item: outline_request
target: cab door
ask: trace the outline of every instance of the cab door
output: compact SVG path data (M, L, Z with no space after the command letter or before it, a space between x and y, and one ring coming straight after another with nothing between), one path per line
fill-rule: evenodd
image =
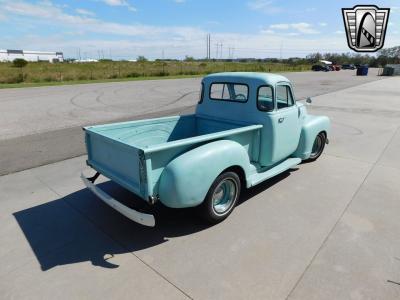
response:
M274 130L273 161L276 163L288 157L296 151L300 137L300 123L299 112L293 96L292 89L289 83L285 82L281 82L276 85L275 102L275 112L273 115L272 123Z

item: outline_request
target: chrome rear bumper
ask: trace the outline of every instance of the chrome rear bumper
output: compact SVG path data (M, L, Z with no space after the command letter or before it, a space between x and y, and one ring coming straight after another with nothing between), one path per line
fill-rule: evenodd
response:
M129 219L140 224L151 227L155 227L155 219L153 215L149 214L142 213L126 206L116 200L99 188L92 182L81 173L81 178L85 185L89 189L98 197L104 202L108 205L116 210Z

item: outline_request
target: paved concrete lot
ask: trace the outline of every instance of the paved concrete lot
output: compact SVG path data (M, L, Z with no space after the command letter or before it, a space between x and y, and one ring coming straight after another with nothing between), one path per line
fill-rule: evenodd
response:
M52 87L0 90L0 109L3 113L0 122L0 175L6 174L82 155L86 152L83 141L82 125L106 122L131 120L181 114L192 113L198 98L200 78L192 79L145 81ZM289 73L285 74L294 84L297 99L302 99L308 96L314 96L381 79L377 74L377 69L371 69L370 75L366 77L355 76L355 71Z
M400 156L400 78L390 78L315 97L309 112L328 115L332 121L332 131L326 151L318 161L300 166L245 192L240 204L226 221L214 227L204 226L193 210L173 210L158 206L152 208L157 220L156 228L147 228L131 222L108 207L83 187L78 175L84 167L84 156L0 177L0 257L2 261L0 269L0 299L76 298L99 299L105 298L126 299L362 299L400 299ZM133 206L143 205L133 195L103 178L99 186L115 197Z

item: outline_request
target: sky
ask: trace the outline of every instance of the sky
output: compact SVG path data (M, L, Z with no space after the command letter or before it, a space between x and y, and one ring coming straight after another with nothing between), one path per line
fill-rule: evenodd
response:
M362 4L373 4L383 8L391 8L386 38L385 47L400 45L400 0L381 0L367 3L349 0L326 1L322 0L299 1L255 0L83 0L43 0L39 1L17 0L0 0L0 49L16 49L63 52L65 57L87 59L91 58L134 59L141 54L149 59L162 58L183 58L187 55L197 58L206 57L206 36L211 33L211 57L227 58L254 57L260 58L277 57L303 57L312 52L351 52L347 45L341 12L341 8Z

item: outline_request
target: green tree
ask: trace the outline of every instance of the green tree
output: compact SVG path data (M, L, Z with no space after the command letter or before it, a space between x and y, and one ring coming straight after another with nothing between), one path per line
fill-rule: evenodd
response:
M192 62L196 60L191 56L186 55L184 60L188 62Z
M322 55L319 53L312 53L308 55L307 54L306 59L311 63L317 63L322 59Z
M16 67L21 68L25 67L28 63L29 62L24 59L18 58L13 61L13 66Z
M137 62L146 62L149 60L144 56L138 56L137 58Z

